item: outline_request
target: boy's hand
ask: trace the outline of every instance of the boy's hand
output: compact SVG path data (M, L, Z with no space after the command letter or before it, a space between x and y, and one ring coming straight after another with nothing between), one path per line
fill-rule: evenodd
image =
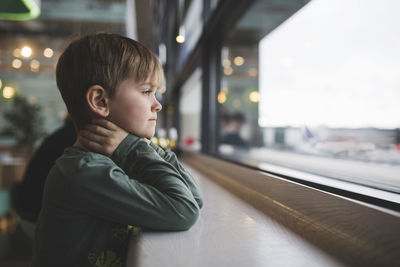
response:
M85 125L85 128L78 133L78 137L81 143L84 147L90 151L102 154L110 157L118 146L128 134L127 132L113 123L107 120L103 119L97 119L92 121L92 124Z
M143 140L149 145L151 142L151 140L147 139L149 138L143 137L142 140Z

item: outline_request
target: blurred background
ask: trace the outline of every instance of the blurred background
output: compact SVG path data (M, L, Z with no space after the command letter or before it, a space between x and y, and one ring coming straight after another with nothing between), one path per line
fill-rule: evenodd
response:
M400 189L400 66L400 20L397 12L400 8L400 2L393 0L378 1L374 0L251 0L245 1L211 0L1 0L0 5L0 240L0 259L5 259L9 266L26 266L30 256L29 238L18 230L17 213L12 207L11 190L23 181L27 165L40 144L51 134L65 124L66 110L56 86L54 71L57 59L69 41L78 35L100 31L118 33L140 41L151 49L158 57L164 68L167 92L158 97L163 106L153 141L165 148L180 152L202 153L294 179L365 195L398 205Z

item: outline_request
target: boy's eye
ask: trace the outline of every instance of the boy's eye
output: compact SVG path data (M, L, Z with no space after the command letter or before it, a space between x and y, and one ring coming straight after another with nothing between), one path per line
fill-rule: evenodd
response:
M143 91L144 94L149 95L152 93L152 90L147 90Z

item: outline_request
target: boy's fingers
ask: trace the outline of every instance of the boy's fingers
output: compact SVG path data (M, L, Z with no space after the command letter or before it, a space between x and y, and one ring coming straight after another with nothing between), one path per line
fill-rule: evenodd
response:
M90 151L106 155L106 156L110 156L112 153L112 151L110 151L102 144L91 140L84 137L85 136L80 135L80 139L82 143L83 146Z
M110 135L111 131L109 129L105 128L102 126L97 125L93 124L87 124L84 129L88 131L93 133L94 134L100 135L106 137Z
M86 139L92 141L99 143L104 143L105 139L106 141L106 136L103 136L84 129L79 132L80 135Z
M81 140L84 146L90 150L95 152L99 152L103 147L104 146L100 143L93 140L89 139L82 135L81 136Z
M152 143L150 142L152 141L147 138L143 137L142 140L143 140L148 144Z

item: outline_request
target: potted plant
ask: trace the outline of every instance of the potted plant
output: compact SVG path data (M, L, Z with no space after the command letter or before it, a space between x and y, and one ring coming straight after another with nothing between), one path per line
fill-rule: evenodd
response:
M25 156L29 157L34 149L35 144L39 139L45 135L44 126L44 119L42 113L41 106L37 104L29 103L26 98L20 95L18 95L13 98L13 103L12 108L4 112L3 116L6 122L6 126L2 129L2 134L6 135L11 136L17 140L15 144L17 149L26 152Z

